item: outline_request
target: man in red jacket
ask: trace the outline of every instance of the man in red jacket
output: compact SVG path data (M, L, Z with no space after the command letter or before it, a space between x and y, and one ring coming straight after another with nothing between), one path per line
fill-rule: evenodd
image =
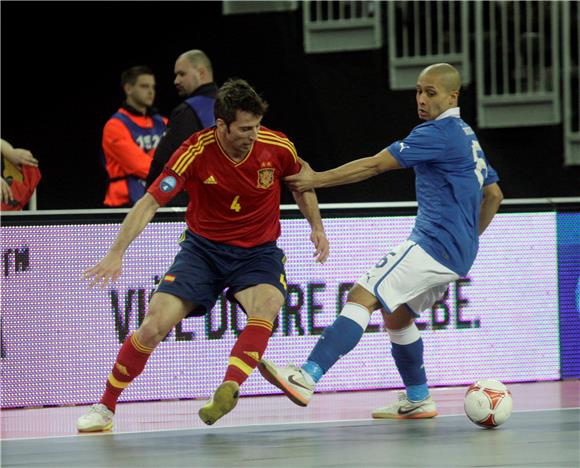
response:
M145 192L145 181L151 165L153 154L166 129L167 119L156 112L152 107L155 97L155 77L150 69L144 66L135 66L122 73L121 84L126 98L120 109L108 120L103 129L102 145L106 168L109 178L104 204L109 207L125 207L132 206Z

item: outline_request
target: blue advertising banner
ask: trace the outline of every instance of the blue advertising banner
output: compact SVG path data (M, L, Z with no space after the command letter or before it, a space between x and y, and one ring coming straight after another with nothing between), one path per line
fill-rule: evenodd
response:
M558 244L558 264L559 286L560 320L561 358L561 378L580 378L580 372L580 213L558 213L557 218Z

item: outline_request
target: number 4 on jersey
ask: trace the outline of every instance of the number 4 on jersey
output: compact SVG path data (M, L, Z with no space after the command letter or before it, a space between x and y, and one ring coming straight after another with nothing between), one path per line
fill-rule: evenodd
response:
M236 195L231 204L230 209L235 211L238 212L241 210L241 206L238 201L239 199L239 195Z

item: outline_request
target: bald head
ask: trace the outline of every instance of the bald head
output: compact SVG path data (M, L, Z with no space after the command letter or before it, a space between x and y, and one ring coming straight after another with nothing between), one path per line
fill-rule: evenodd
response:
M204 67L211 75L213 72L212 65L207 55L202 51L197 49L193 49L186 52L180 55L178 59L184 59L190 62L190 64L196 68Z
M428 66L424 69L419 76L419 78L429 75L430 76L437 77L445 90L449 93L459 91L461 87L461 78L457 69L448 63L439 63Z
M213 83L213 71L211 62L206 54L202 50L194 49L183 53L177 58L174 69L175 75L174 83L177 89L179 95L184 97L192 94L196 89L205 84Z
M446 63L438 63L426 67L419 75L416 86L417 92L416 96L419 118L423 120L433 120L447 110L458 106L459 91L461 86L461 79L459 73L456 68Z

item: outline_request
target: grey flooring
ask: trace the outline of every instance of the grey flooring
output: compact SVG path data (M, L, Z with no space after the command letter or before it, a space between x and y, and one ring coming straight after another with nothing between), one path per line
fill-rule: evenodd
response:
M517 412L501 427L493 430L480 429L462 416L451 416L419 421L347 421L244 426L233 428L216 428L134 433L117 433L36 439L7 440L2 442L2 467L228 467L232 466L249 467L539 467L578 468L580 464L580 410L575 409Z

